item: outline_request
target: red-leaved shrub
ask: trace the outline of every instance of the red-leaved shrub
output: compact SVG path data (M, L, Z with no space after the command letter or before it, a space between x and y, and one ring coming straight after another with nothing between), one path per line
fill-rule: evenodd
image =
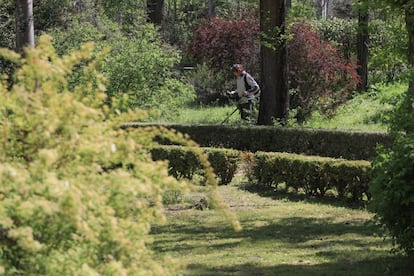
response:
M217 69L230 68L231 64L238 63L244 64L246 68L252 68L258 64L259 50L258 36L259 32L259 24L254 18L249 16L245 19L227 20L219 18L214 18L211 20L203 20L200 25L196 28L193 39L189 46L189 52L198 63L207 62Z
M336 107L345 102L350 96L350 92L354 89L360 80L356 70L356 62L345 59L341 54L342 53L327 41L322 40L320 34L311 29L311 26L303 23L296 23L291 26L290 31L294 38L288 42L289 64L289 77L291 93L291 108L298 108L297 120L303 120L314 110L319 110L322 114L329 115L333 113Z
M303 23L293 23L290 29L293 38L288 41L288 56L289 70L288 75L291 95L290 100L291 109L296 109L298 121L304 121L315 109L326 115L332 115L337 107L351 97L351 92L359 82L359 77L356 71L356 63L343 57L340 50L327 41L324 41L317 31L312 30L311 26ZM242 63L250 71L256 75L259 75L259 23L252 16L244 20L228 20L217 18L202 21L196 30L192 41L188 50L198 63L207 62L216 69L227 69L231 63Z

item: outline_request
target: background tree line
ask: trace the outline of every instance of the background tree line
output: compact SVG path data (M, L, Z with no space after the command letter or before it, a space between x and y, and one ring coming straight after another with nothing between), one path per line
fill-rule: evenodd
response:
M1 6L4 32L0 46L21 48L24 22L35 22L35 34L54 33L56 37L55 45L61 53L77 47L83 42L91 40L113 47L113 68L122 63L121 55L128 60L146 60L125 50L126 45L112 45L114 37L126 38L123 42L139 45L144 42L139 38L145 32L150 39L143 41L161 45L163 52L174 51L176 59L166 67L163 60L159 62L156 71L161 73L153 74L138 66L120 66L108 74L113 87L108 90L109 96L119 95L127 105L145 107L160 107L157 102L177 97L178 93L157 97L146 90L166 90L186 87L184 94L192 102L194 93L180 74L180 82L172 81L167 84L159 79L144 81L147 75L164 76L168 74L177 80L177 72L172 72L172 68L189 65L198 67L191 73L185 75L185 79L190 79L195 89L197 101L207 104L226 101L222 93L234 85L227 68L233 63L240 62L262 83L263 93L259 123L272 124L274 119L285 120L289 113L299 121L304 121L315 109L326 115L333 114L336 107L350 99L355 88L366 90L370 83L400 79L404 70L408 67L404 57L406 53L406 36L395 37L395 33L403 29L402 17L396 14L386 17L375 8L375 15L370 23L370 40L367 41L366 17L357 17L363 10L366 14L369 6L373 7L373 3L357 2L354 8L347 6L337 6L337 13L344 18L335 20L320 20L322 16L321 7L315 8L315 3L306 1L288 3L289 11L285 9L285 3L260 1L225 1L199 0L183 1L177 0L129 1L93 1L89 0L69 1L37 0L32 3L35 20L24 20L23 6L29 7L31 2L6 0ZM317 36L294 33L304 29L306 24L312 27L306 31ZM299 51L304 56L298 56L295 47L302 47ZM370 65L368 71L368 47L370 51ZM5 63L1 70L11 70ZM317 47L315 43L326 40ZM299 28L293 24L303 24Z

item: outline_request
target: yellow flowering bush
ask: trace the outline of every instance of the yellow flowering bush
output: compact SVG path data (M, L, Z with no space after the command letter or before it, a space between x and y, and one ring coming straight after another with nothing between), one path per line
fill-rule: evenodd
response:
M60 57L55 53L50 36L41 36L35 49L26 49L23 57L4 49L0 49L0 55L18 65L10 88L6 76L2 76L0 88L0 273L32 275L169 275L176 269L172 261L156 259L146 245L150 242L149 231L152 223L163 220L162 195L167 188L186 190L187 184L168 176L166 162L153 162L147 148L155 136L170 132L153 128L134 132L120 129L119 124L130 117L146 116L143 112L115 116L112 109L104 105L105 79L97 72L97 66L106 54L106 50L93 56L94 44L88 44L66 56ZM77 86L68 82L74 69L83 69ZM209 182L213 187L215 182L213 174ZM180 135L169 133L178 139Z

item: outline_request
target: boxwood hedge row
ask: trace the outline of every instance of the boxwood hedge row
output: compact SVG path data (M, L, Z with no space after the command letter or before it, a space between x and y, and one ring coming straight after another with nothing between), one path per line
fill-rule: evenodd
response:
M203 168L202 167L193 148L180 146L159 146L153 147L150 151L154 161L161 160L169 160L169 174L175 177L184 177L190 179ZM235 150L226 149L202 148L203 152L208 155L208 159L213 168L215 173L218 178L218 183L222 186L231 182L236 171L240 160L240 152Z
M348 160L314 156L308 156L289 153L260 152L252 153L226 149L203 148L203 152L208 155L209 160L219 180L219 184L227 184L231 182L241 161L245 162L246 174L251 184L261 189L278 189L280 183L285 183L284 189L291 189L304 192L309 195L323 197L328 190L333 190L339 198L350 198L356 201L371 198L368 189L368 184L371 178L371 162L363 160ZM174 146L158 146L151 149L152 160L168 160L170 174L176 177L185 177L190 179L202 168L192 147Z
M370 195L368 191L368 184L371 179L371 162L363 160L351 160L337 159L314 156L309 156L287 153L256 152L248 173L248 177L252 183L260 188L268 188L277 189L279 183L285 183L284 189L292 188L297 191L302 189L307 195L320 196L324 196L327 190L335 190L339 198L349 197L356 201L364 199L370 199Z
M346 159L353 160L373 160L376 155L376 147L380 144L387 146L391 145L393 141L392 137L386 133L376 132L361 132L318 129L288 128L281 128L270 126L240 126L218 125L162 125L163 127L175 129L180 132L187 134L202 147L215 147L230 148L245 151L284 152ZM144 124L134 123L124 124L124 127L140 127Z

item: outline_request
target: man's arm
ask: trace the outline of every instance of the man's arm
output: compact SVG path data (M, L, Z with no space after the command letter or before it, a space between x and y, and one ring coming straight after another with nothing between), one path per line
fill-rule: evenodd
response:
M249 95L253 95L259 92L260 91L260 87L259 86L252 76L249 74L246 75L246 80L250 87L251 88L246 91Z

